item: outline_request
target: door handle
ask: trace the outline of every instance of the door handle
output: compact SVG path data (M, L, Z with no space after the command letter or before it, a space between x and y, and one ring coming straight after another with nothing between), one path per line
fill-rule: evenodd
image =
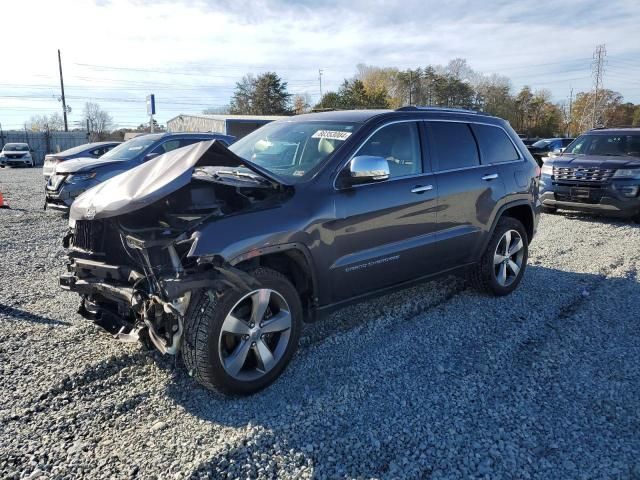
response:
M489 181L498 178L499 175L496 173L492 174L483 175L482 180Z
M420 194L433 189L433 186L431 185L427 185L425 186L418 186L414 187L411 191L413 193Z

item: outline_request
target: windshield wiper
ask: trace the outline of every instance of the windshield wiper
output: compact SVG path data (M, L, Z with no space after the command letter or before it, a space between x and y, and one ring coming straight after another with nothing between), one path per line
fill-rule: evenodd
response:
M249 179L257 183L265 185L271 185L271 182L263 177L253 173L245 172L238 170L217 170L214 174L218 176L225 175L231 176L242 179Z

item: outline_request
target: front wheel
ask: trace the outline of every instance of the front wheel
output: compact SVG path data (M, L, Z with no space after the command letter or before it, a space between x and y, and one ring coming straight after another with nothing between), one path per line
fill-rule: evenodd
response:
M192 302L185 318L185 335L182 351L182 357L189 374L205 387L230 395L245 395L255 393L275 381L289 362L297 347L301 329L302 311L300 299L295 288L285 276L271 269L259 268L250 273L261 286L248 291L241 291L230 288L220 294L210 291L204 292Z
M471 281L477 289L498 296L508 295L518 286L525 271L528 257L528 239L526 231L523 225L519 220L509 217L503 217L498 222L487 247L479 262L473 269L471 273Z

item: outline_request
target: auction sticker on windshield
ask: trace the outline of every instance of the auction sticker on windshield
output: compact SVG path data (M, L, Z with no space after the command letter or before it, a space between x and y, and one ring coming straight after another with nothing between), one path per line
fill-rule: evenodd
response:
M350 136L352 132L339 131L327 130L317 130L312 136L312 138L320 138L331 139L343 141L347 139Z

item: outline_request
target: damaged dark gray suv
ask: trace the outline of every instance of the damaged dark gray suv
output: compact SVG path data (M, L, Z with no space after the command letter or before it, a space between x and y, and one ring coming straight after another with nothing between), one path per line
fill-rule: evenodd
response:
M538 222L538 167L510 126L499 118L464 110L407 107L394 111L345 111L301 115L266 125L227 148L215 140L174 150L109 180L81 195L70 211L70 229L63 242L69 250L68 273L59 278L62 287L81 294L80 313L125 341L144 341L164 353L181 354L187 369L204 386L230 394L249 394L267 386L281 374L296 349L303 322L313 320L346 303L443 274L465 272L479 289L495 295L507 295L519 285L526 268L528 249Z

